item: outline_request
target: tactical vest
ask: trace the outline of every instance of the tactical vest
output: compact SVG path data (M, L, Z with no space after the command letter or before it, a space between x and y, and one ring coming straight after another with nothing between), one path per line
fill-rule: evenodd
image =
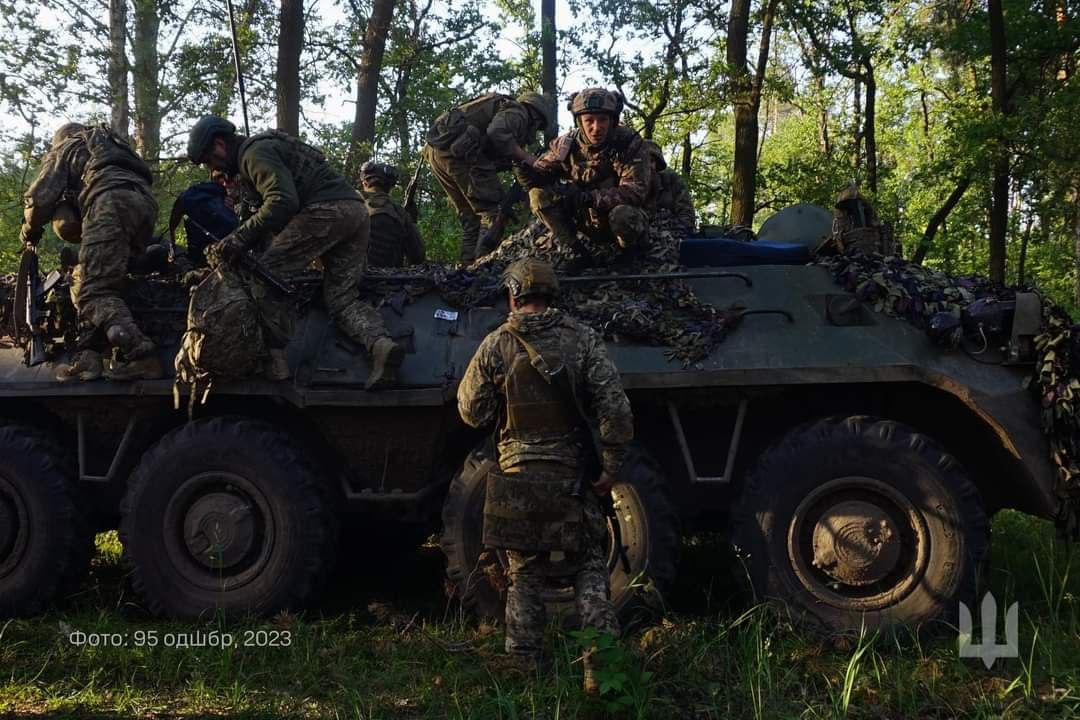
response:
M409 219L402 208L394 202L386 192L365 192L364 197L372 222L367 254L369 265L373 267L400 267L403 262L405 234L409 232ZM392 221L395 229L393 234L385 233L383 222L375 222L379 216Z
M241 160L244 155L255 143L271 140L276 140L284 144L285 150L281 153L282 159L293 180L302 208L306 206L315 194L331 183L345 182L329 164L321 151L286 133L276 130L270 130L251 136L240 146L237 157ZM242 173L238 176L241 198L245 204L258 206L262 200L253 184Z
M80 207L85 211L101 191L126 186L142 191L149 196L153 178L151 170L124 139L107 126L101 125L79 132L75 136L85 143L89 157L82 171L82 189L79 196Z
M606 189L616 186L620 180L614 166L616 161L627 162L633 158L634 153L641 153L641 139L635 132L622 126L617 126L614 130L614 136L602 149L594 150L581 141L580 134L576 135L576 152L569 153L570 177L576 183L598 189Z
M497 113L512 105L517 105L517 101L512 97L498 93L489 93L468 101L438 116L427 135L428 144L442 150L450 150L452 145L467 131L484 150L485 134L488 126Z
M532 469L526 464L506 472L493 469L488 475L484 512L483 543L488 546L526 551L578 551L584 539L584 508L581 497L583 478L568 467L565 472ZM537 439L546 436L562 437L576 432L582 423L573 402L555 382L544 377L519 339L512 334L508 325L500 327L512 340L501 344L506 375L504 382L506 405L505 419L501 432L501 438ZM554 341L542 342L543 348L536 347L548 372L574 373L563 360L561 351L568 341L561 326ZM572 374L568 378L569 383L576 382Z

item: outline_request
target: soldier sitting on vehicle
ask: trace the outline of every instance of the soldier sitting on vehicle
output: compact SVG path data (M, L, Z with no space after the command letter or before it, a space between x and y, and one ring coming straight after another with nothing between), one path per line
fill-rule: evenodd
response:
M155 344L138 327L121 293L130 260L142 253L154 229L158 206L151 192L152 174L145 162L133 151L126 141L105 125L89 127L70 122L57 129L38 175L25 194L25 211L19 239L26 247L35 247L42 236L44 225L52 219L59 235L68 242L79 242L79 262L74 271L71 288L72 301L79 313L80 329L77 351L71 363L58 367L57 380L94 380L104 374L115 380L155 379L164 375ZM101 331L116 352L108 368L104 368L100 352L93 345L96 332Z
M360 175L364 199L370 216L370 238L367 256L369 267L400 267L406 264L418 264L425 262L425 250L423 241L415 222L401 206L390 197L390 191L398 181L398 172L392 165L368 161L362 166Z
M553 104L545 96L529 91L516 99L499 93L490 93L471 100L439 116L429 131L425 155L437 179L455 208L462 227L461 260L467 262L476 259L477 241L481 228L488 230L496 220L504 190L496 171L510 169L513 164L531 166L536 159L524 148L552 123Z
M589 88L573 94L568 105L577 127L553 141L549 149L536 160L533 173L523 172L529 189L530 207L552 234L556 243L579 248L578 231L583 232L615 255L629 260L645 249L649 236L648 229L657 192L651 159L644 143L636 132L618 123L624 105L622 95L600 88Z
M536 666L542 656L546 614L543 592L549 579L556 578L576 589L575 602L582 625L615 636L620 630L610 597L609 576L603 545L607 533L597 496L607 494L624 461L633 433L633 414L616 368L607 356L603 340L596 332L549 305L559 289L552 265L530 257L511 263L504 275L511 309L507 321L484 339L466 369L458 390L459 414L467 424L480 429L501 420L497 440L498 469L488 474L483 533L484 545L506 550L509 585L507 596L505 645L511 666L526 671ZM587 422L598 426L601 465L595 478L587 476L594 445ZM593 657L587 652L584 659L586 692L597 692Z
M685 234L692 234L696 229L696 215L691 194L682 175L669 168L660 146L651 140L645 140L644 144L653 162L653 168L658 188L655 204L657 210L667 210L681 225Z
M830 248L838 252L848 254L867 254L876 253L884 256L898 255L899 249L893 233L891 224L881 222L872 205L860 195L857 185L853 181L838 195L835 205L832 233L817 251Z
M228 174L238 183L244 196L261 198L259 209L214 248L218 255L227 260L253 249L265 270L283 277L305 270L318 257L323 267L322 289L326 308L339 329L370 352L373 365L365 386L370 390L394 384L405 350L390 338L380 316L371 305L359 300L358 287L366 267L369 220L362 198L339 173L333 170L320 151L287 134L274 130L247 137L236 133L233 123L210 115L199 120L190 131L187 154L191 161ZM266 372L268 379L284 380L291 375L284 350L294 330L293 306L260 283L253 289L267 333L271 366Z
M205 250L214 242L214 238L222 238L228 235L240 224L227 193L227 176L222 173L214 173L213 180L194 184L178 196L171 210L168 230L170 246L175 247L175 231L183 219L186 238L186 257L193 267L206 267Z

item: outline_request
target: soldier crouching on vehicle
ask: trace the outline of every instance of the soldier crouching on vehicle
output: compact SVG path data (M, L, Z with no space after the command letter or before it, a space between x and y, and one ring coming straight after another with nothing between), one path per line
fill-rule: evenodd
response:
M438 181L456 210L462 229L461 260L467 262L476 259L478 237L481 229L488 230L495 222L504 190L497 175L497 170L509 170L514 164L530 166L536 159L524 148L552 123L552 104L544 96L534 92L526 92L516 99L497 93L490 93L471 100L440 115L429 131L425 155Z
M56 378L61 381L98 379L103 373L115 380L156 379L165 375L155 345L139 328L121 294L130 259L141 254L154 229L158 207L151 191L152 175L148 166L123 139L105 125L90 127L70 122L57 129L38 175L25 194L25 211L19 238L24 245L34 248L42 236L44 224L55 218L54 226L65 241L80 243L79 263L74 272L71 287L72 301L78 311L81 328L77 351L71 363L59 367ZM93 335L100 329L116 352L108 369L104 368L100 352L91 346Z
M660 146L651 140L645 140L644 144L653 162L653 170L658 190L655 205L657 211L666 210L682 226L682 230L687 234L694 233L696 226L696 213L690 192L681 174L669 169Z
M542 655L546 613L542 592L548 578L561 578L574 587L576 607L584 627L594 626L599 632L618 635L618 622L610 599L609 576L603 547L607 534L598 496L609 492L625 458L633 433L633 416L616 368L607 356L602 339L596 332L549 305L559 288L552 265L528 257L509 266L504 275L511 309L507 321L484 339L466 370L458 390L459 414L468 425L479 428L504 420L498 431L498 469L488 475L484 516L484 545L506 549L509 583L506 608L506 649L511 667L527 670L537 666ZM598 428L601 468L595 481L586 475L594 445L589 428L593 422ZM585 657L585 690L596 693L595 662L588 652Z
M363 164L360 173L364 199L370 216L370 238L367 256L369 267L400 267L406 264L419 264L425 261L425 250L423 242L415 223L402 207L392 199L389 193L398 181L397 169L388 164L369 161Z
M359 300L358 287L366 267L369 220L362 198L341 175L332 169L320 151L285 133L274 130L248 137L237 134L233 124L219 117L209 116L200 119L189 132L188 155L191 161L235 177L245 196L262 199L257 211L218 244L217 253L226 259L254 249L261 264L270 272L286 276L306 269L315 258L320 259L323 267L322 287L326 308L339 329L370 352L373 364L365 388L375 389L394 384L405 350L390 338L379 314L368 304ZM279 381L291 376L284 350L294 330L293 307L261 284L253 288L267 332L271 364L266 377Z
M521 172L529 191L530 205L534 213L554 235L555 241L565 246L579 248L578 230L612 247L612 256L631 259L645 249L649 238L648 229L656 193L652 161L641 138L635 131L619 124L623 103L622 95L600 88L588 88L572 95L568 105L577 127L555 140L547 151L537 158L532 171Z

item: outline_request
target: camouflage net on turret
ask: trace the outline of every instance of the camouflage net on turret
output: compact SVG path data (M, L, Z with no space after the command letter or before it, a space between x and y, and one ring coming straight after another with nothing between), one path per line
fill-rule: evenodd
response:
M1051 459L1057 470L1055 493L1060 500L1056 524L1061 535L1074 539L1080 538L1080 379L1076 376L1080 363L1080 329L1066 311L1043 297L1041 333L1035 338L1036 356L1034 370L1029 382L1041 402L1043 431L1050 445ZM1000 300L1014 299L1017 290L994 283L983 277L956 277L891 256L866 255L818 257L817 262L829 269L835 281L880 312L906 320L925 330L929 317L938 312L960 313L975 300L991 297Z
M740 308L720 309L700 300L686 282L677 280L602 282L564 285L556 304L603 334L605 338L629 340L666 347L665 356L688 366L705 358L740 320ZM554 245L545 226L536 221L508 237L492 252L464 269L432 264L410 269L431 277L441 296L454 307L465 308L494 303L503 293L502 272L511 262L524 257L536 257L552 263L559 273L609 275L678 272L679 244L683 235L669 214L661 212L650 225L650 242L648 251L634 258L632 263L620 262L610 246L594 243L582 234L581 241L595 265L579 271L582 259L572 248ZM426 284L395 285L370 282L372 296L383 294L406 301L422 294L431 286Z

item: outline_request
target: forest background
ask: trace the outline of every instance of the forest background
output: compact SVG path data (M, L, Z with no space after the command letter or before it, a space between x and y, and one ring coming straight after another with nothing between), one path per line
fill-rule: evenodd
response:
M670 165L687 177L703 222L759 225L770 214L793 202L813 202L829 207L840 189L855 180L902 240L905 255L955 274L979 273L1010 283L1034 283L1074 311L1080 304L1080 84L1075 75L1079 45L1076 0L943 0L929 3L882 0L611 0L587 5L578 0L316 0L237 0L234 13L253 132L273 125L302 135L351 176L370 157L398 164L404 178L417 166L427 127L440 112L480 92L542 89L556 94L561 108L570 92L593 83L620 88L629 100L624 121L663 146ZM202 174L182 158L187 129L203 113L223 114L242 124L225 0L0 0L0 16L11 31L0 37L0 267L10 267L16 255L22 196L56 127L68 120L107 122L130 138L155 171L164 224L173 197ZM457 221L429 174L420 185L421 229L436 260L456 257Z

